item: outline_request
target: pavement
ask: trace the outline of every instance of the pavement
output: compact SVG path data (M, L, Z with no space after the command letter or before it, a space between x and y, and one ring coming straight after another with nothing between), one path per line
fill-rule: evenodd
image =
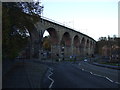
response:
M41 82L44 75L47 70L47 66L39 63L40 64L36 63L35 63L31 61L27 61L23 62L16 62L11 68L10 70L5 73L4 74L2 78L2 86L3 90L5 88L41 88ZM3 70L5 70L4 68Z

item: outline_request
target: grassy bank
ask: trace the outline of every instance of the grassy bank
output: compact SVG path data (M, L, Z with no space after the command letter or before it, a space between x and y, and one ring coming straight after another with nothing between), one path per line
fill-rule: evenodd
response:
M116 66L120 66L120 64L118 63L108 63L102 62L99 64L103 64Z

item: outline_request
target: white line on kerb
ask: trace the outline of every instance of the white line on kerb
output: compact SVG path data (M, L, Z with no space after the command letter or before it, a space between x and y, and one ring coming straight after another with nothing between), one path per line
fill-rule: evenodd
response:
M53 69L51 68L49 68L50 71L49 70L50 74L48 75L48 79L50 79L52 81L50 85L49 84L49 88L51 88L54 82L55 81L51 78L49 77L54 73L50 72L53 71Z

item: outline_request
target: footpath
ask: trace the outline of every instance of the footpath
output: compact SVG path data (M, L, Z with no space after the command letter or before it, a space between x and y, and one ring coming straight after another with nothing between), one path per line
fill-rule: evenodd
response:
M11 69L3 69L2 85L3 90L5 88L41 88L41 82L45 73L47 70L47 66L39 63L35 63L31 61L27 61L21 62L18 61L14 63L10 68Z
M112 69L120 70L120 66L115 66L111 65L101 64L94 62L91 64L98 66L104 67Z

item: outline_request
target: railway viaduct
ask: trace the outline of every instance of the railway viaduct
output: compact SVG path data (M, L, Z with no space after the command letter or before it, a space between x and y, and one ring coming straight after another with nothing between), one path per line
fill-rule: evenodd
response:
M87 35L86 35L68 27L66 27L66 26L59 23L56 23L55 21L42 17L39 21L34 24L36 29L31 31L30 30L31 42L31 51L30 49L31 55L31 59L34 54L37 58L41 58L41 50L42 46L41 44L43 36L43 35L46 29L49 33L51 38L52 45L51 46L51 56L54 58L56 58L58 54L60 58L61 57L70 57L72 55L73 57L73 55L77 57L77 58L80 57L86 56L94 54L94 52L96 41L92 38Z

